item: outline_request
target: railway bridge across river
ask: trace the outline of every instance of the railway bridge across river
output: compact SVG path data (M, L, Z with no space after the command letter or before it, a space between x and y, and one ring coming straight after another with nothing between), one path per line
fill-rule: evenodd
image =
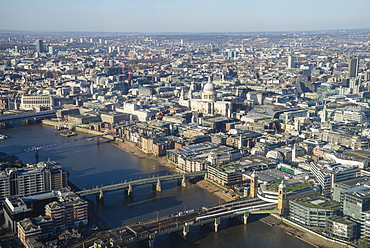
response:
M132 242L136 242L147 239L149 247L153 246L156 236L177 232L185 238L193 226L202 225L210 225L217 232L222 219L237 218L243 223L247 225L249 214L264 214L277 212L276 203L268 203L258 198L253 199L241 199L215 206L205 207L199 209L186 211L160 218L137 223L105 231L102 231L87 237L72 244L68 244L68 247L78 248L91 246L98 247L122 247L127 244Z
M13 114L1 115L0 118L0 123L3 123L7 125L12 125L14 121L15 122L25 120L32 122L33 121L34 122L38 120L40 120L44 118L49 118L56 117L56 110L44 110L46 111L32 112L19 113Z

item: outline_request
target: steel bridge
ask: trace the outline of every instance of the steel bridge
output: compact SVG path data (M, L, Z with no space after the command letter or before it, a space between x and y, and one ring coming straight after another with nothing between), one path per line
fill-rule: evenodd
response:
M56 117L56 110L48 110L44 111L36 112L31 112L12 114L4 115L0 116L0 123L11 124L14 122L22 120L30 120L34 121L40 119L50 117Z
M110 247L118 247L133 242L137 242L143 240L147 240L150 248L152 247L155 240L156 236L176 232L181 233L185 239L192 226L203 225L211 225L216 233L217 232L222 219L236 218L240 220L243 224L247 224L249 215L251 214L266 213L273 213L277 212L276 203L267 203L262 200L257 198L257 199L245 199L229 202L219 205L209 207L205 207L195 210L190 210L171 215L164 217L133 224L106 231L99 232L93 235L87 237L73 244L69 244L68 247L87 247L95 244L102 247L106 245L110 245Z

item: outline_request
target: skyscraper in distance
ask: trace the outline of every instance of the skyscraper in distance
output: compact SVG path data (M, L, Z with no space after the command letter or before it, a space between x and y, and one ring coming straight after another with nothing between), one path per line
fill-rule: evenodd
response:
M288 59L288 68L295 68L295 57L293 56L289 56Z
M52 46L48 46L48 52L50 55L54 55L54 51L55 53L54 48L53 46Z
M43 40L37 39L39 40L36 40L35 44L36 48L36 52L44 52L44 49Z
M369 70L365 72L365 79L366 81L370 81L370 70Z
M350 58L348 67L349 73L349 77L357 77L359 68L359 59L355 57L351 57L353 58Z

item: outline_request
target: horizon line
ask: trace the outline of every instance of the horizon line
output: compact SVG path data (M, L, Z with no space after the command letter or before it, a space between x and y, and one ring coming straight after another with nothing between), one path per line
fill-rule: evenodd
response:
M368 28L363 28L353 29L349 28L345 29L332 29L310 30L297 30L283 31L285 30L277 31L199 31L195 32L191 31L163 31L143 32L137 31L139 32L134 32L112 31L58 31L36 30L14 30L0 29L0 33L48 33L52 34L61 33L89 33L112 34L138 34L145 35L168 34L175 34L179 35L184 34L254 34L259 33L257 34L270 33L299 33L306 32L310 33L321 32L333 32L356 31L370 31L370 27Z

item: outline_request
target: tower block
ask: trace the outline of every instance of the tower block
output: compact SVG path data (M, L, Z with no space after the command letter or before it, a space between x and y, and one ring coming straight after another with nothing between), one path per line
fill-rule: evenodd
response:
M288 201L286 197L286 186L284 182L285 181L282 181L278 188L278 206L279 214L282 216L286 216L288 213Z
M257 197L258 189L258 176L256 172L254 170L252 174L251 173L250 189L250 197L253 198Z

